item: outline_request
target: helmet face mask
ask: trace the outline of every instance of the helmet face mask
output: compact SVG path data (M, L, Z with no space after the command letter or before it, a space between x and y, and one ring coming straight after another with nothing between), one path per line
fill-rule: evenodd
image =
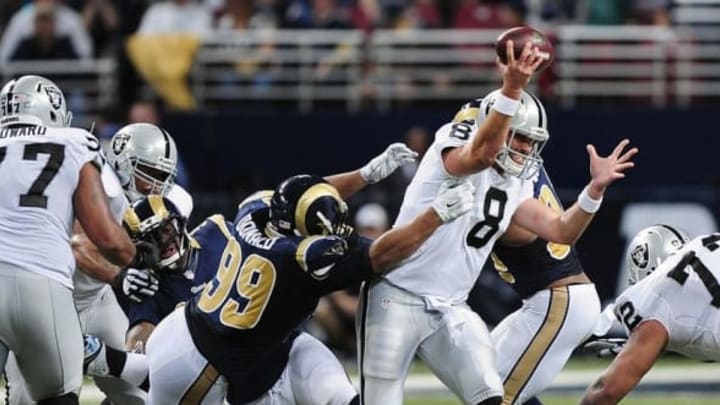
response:
M640 231L634 236L629 245L627 250L626 259L628 263L628 280L630 285L637 283L649 275L664 261L683 247L689 240L688 236L682 231L676 228L666 225L653 225Z
M187 221L169 199L156 195L149 196L137 201L129 207L125 214L124 221L124 226L134 241L144 241L157 246L160 252L160 261L157 266L159 270L182 270L187 256L190 238L186 230Z
M276 189L271 200L270 217L270 224L273 230L287 236L336 235L344 237L352 230L347 224L348 216L347 204L342 199L336 189L320 177L311 175L298 175L285 180Z
M108 161L118 176L130 200L134 201L150 193L165 195L173 186L176 173L177 155L176 145L168 133L155 125L144 123L136 123L121 128L112 138L107 153Z
M63 93L57 85L44 77L32 75L27 75L7 82L0 92L0 125L22 124L31 125L40 125L50 127L70 127L72 119L72 114L68 109L67 103Z

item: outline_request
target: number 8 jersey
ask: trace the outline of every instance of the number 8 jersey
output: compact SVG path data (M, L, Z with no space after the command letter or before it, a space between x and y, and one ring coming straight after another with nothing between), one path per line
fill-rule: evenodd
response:
M667 350L676 352L695 359L720 361L720 286L718 282L720 276L720 233L699 237L689 242L680 250L668 258L649 275L636 284L625 290L617 299L614 306L615 316L630 334L635 327L645 320L655 320L661 323L668 333L668 343Z
M79 179L79 173L85 163L94 162L98 167L102 167L102 157L99 153L100 147L96 138L82 129L70 128L50 128L32 125L10 125L0 127L0 205L0 261L14 265L22 269L48 277L72 289L72 274L75 268L75 262L70 245L70 235L74 218L73 198Z
M435 297L454 303L465 301L491 252L496 239L505 232L518 205L533 196L533 185L531 181L508 175L504 175L491 167L469 176L476 188L474 208L467 214L438 228L430 238L410 257L401 263L397 269L387 275L386 279L396 286L421 296ZM443 150L462 146L473 138L469 135L477 129L466 123L447 123L437 131L435 140L423 158L413 179L407 189L395 226L406 224L431 205L443 180L454 177L446 171L442 157Z

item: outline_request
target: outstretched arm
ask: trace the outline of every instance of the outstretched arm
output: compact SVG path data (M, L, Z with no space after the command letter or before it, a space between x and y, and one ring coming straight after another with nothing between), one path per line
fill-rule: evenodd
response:
M616 404L626 396L640 381L663 351L668 341L668 333L659 321L649 320L642 323L635 328L620 354L616 357L608 368L588 389L581 400L581 405L595 405Z
M404 143L393 143L382 153L374 158L363 167L354 171L328 176L324 178L335 187L339 192L342 198L346 199L369 184L376 183L384 179L394 172L399 167L413 161L417 158L418 154L410 149Z
M600 207L603 195L607 187L615 181L624 178L626 169L634 167L634 163L630 160L639 150L634 147L624 151L629 144L629 140L625 139L618 144L610 155L606 157L599 157L593 145L586 146L590 157L590 167L591 181L581 193L576 203L562 213L555 212L537 199L528 199L520 204L513 217L514 222L548 241L565 244L573 244L578 240L591 221L595 213Z
M453 184L448 181L442 185L438 194L433 202L432 207L425 210L409 223L395 228L383 234L371 245L369 255L374 273L386 273L394 266L411 255L444 223L452 221L470 210L473 206L475 189L471 182L467 181L459 184Z
M508 64L504 65L498 62L503 79L501 94L485 120L481 124L471 141L463 146L450 150L443 155L444 163L447 171L452 175L459 176L467 175L478 172L492 165L506 140L512 119L519 104L524 87L529 83L531 75L542 62L543 60L538 53L537 47L533 48L531 42L527 42L519 59L515 60L512 41L507 41Z

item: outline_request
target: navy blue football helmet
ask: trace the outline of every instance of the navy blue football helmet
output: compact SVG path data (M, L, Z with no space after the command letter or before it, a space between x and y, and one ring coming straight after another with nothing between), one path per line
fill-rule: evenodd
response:
M157 265L159 270L181 270L187 257L190 237L187 231L187 220L171 200L159 195L148 195L132 204L125 212L123 220L123 225L133 241L141 240L157 246L160 252L160 260Z
M296 175L285 180L278 185L271 199L270 216L270 221L275 230L287 236L333 235L346 236L347 229L348 207L336 188L321 177L313 175Z

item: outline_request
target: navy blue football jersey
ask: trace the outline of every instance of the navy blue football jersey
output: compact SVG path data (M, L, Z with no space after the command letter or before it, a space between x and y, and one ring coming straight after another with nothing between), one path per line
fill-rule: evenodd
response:
M515 247L504 246L500 243L496 243L491 258L496 269L504 280L509 283L522 298L526 298L543 289L553 282L566 276L583 273L583 269L574 246L549 242L538 237L535 241L525 246ZM538 177L534 185L534 197L560 213L563 208L544 167L538 172Z
M196 283L200 283L213 270L202 292L192 299L186 309L186 315L193 340L198 349L231 384L227 399L232 403L242 403L256 398L273 386L285 367L296 328L312 314L320 297L330 292L360 283L373 275L368 255L371 241L362 238L351 247L342 238L335 236L291 237L270 237L264 231L269 218L269 207L271 192L259 192L241 203L235 220L231 224L218 215L208 219L192 233L200 247L195 264Z

